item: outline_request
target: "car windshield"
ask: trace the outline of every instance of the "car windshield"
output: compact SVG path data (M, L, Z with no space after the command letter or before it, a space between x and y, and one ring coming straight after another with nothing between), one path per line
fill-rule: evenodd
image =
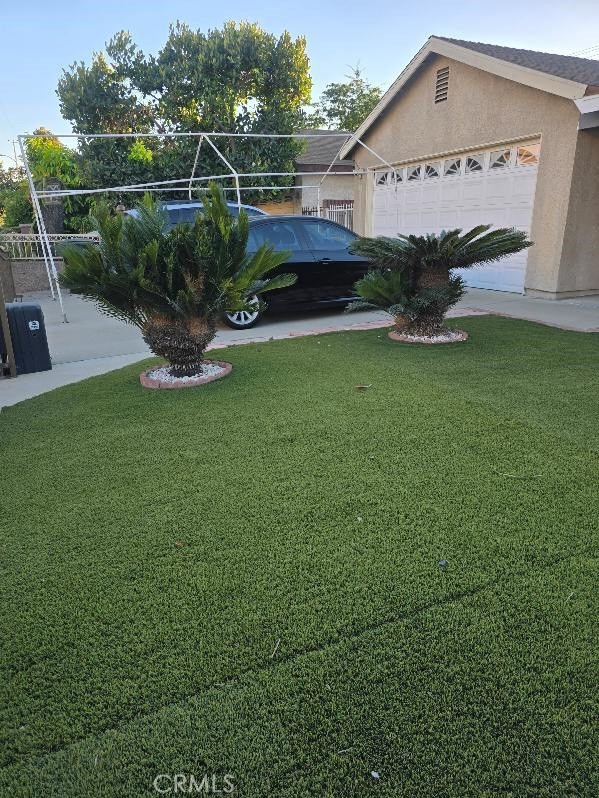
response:
M203 205L199 202L179 205L172 205L166 204L162 206L168 217L168 221L167 228L169 229L178 224L185 223L193 223L198 212L201 212ZM240 207L243 208L249 217L259 217L268 215L263 211L253 206L243 205ZM233 202L228 202L227 204L230 213L236 217L239 213L239 208L237 204ZM139 215L136 208L127 211L128 215L135 216Z

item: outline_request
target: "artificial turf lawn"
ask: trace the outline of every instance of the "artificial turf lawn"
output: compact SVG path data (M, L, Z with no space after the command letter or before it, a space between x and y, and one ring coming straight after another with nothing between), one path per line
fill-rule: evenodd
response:
M150 796L156 774L232 774L238 796L300 796L596 796L599 785L594 767L597 667L595 639L599 452L599 337L484 316L459 321L472 337L465 345L426 347L391 343L382 331L352 332L233 348L215 355L235 364L231 377L191 391L147 391L138 384L141 364L53 392L0 413L2 480L2 762L0 796Z

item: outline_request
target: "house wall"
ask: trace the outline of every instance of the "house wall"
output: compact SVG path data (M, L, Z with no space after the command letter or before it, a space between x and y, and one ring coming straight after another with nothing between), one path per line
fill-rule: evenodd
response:
M354 183L352 173L345 175L335 175L327 177L321 187L320 194L320 200L322 205L323 200L331 199L336 200L352 200L354 197ZM295 213L301 213L301 207L316 207L318 200L318 188L304 188L303 186L317 185L323 177L320 175L308 176L297 177L298 183L302 188L294 191Z
M531 231L531 237L535 244L529 251L525 288L540 292L556 293L563 280L562 271L573 268L573 263L562 259L564 237L577 144L578 111L573 101L532 88L441 56L432 56L406 85L379 119L364 136L365 143L390 164L525 138L541 137L541 153ZM371 205L372 175L355 179L355 198L354 223L356 231L368 236L369 209ZM437 104L433 102L437 69L450 66L448 101ZM357 167L365 168L377 164L377 158L358 146L353 153Z
M573 295L599 292L599 128L579 131L576 151L569 209L566 223L558 292Z

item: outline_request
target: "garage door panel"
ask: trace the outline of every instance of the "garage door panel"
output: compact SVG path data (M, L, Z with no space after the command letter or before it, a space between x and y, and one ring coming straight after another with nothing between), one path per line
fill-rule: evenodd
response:
M440 184L440 201L443 203L451 203L457 201L461 198L461 189L462 185L459 181L455 180L446 180Z
M460 226L466 229L469 229L481 224L489 224L489 208L477 207L476 208L462 209L460 216Z
M527 173L520 170L514 175L513 188L513 198L525 198L528 200L533 199L536 182L536 169L532 167L533 174Z
M439 228L446 230L458 228L461 224L459 211L453 210L441 210L439 213Z
M423 205L432 205L437 206L440 201L440 189L439 184L425 184L422 189L421 201Z
M517 228L527 233L530 231L530 226L532 218L532 206L527 206L517 207L512 206L509 210L509 225Z
M499 228L513 225L508 221L509 217L509 209L499 206L487 206L481 211L480 222L477 223L488 224L495 228Z
M412 206L416 205L420 207L422 198L421 186L412 184L413 185L409 185L404 189L405 193L404 197L406 206Z
M402 226L401 230L398 229L397 232L407 232L411 233L419 227L420 223L420 211L404 211L401 215L400 221Z
M420 225L421 229L427 233L435 233L439 228L439 214L437 210L431 210L429 211L423 211L421 215L421 220Z
M399 185L396 191L383 186L374 188L373 229L374 235L421 234L456 228L469 229L480 224L489 224L493 227L515 227L529 234L533 208L537 169L536 164L514 166L515 154L509 165L497 170L488 168L489 158L484 158L485 170L472 174L455 174ZM527 251L487 266L463 271L462 276L469 286L508 291L522 292L527 259ZM521 145L512 145L512 150ZM465 163L463 153L460 160Z
M462 198L464 202L468 202L472 204L480 203L484 201L485 191L485 182L481 179L475 179L469 178L464 181L462 191Z
M385 193L378 191L374 195L374 210L375 214L386 210L388 203L387 197Z
M488 180L486 186L486 201L492 203L505 203L506 197L509 197L513 192L513 185L514 181L512 176L502 176L500 177L494 177Z

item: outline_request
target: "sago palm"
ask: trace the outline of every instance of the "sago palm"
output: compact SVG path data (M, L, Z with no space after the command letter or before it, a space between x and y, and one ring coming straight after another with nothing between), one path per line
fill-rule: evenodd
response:
M445 314L463 295L465 288L462 280L453 274L453 270L488 264L520 251L532 245L525 233L513 228L490 229L490 225L480 225L465 233L458 229L420 236L412 235L399 235L395 238L386 237L358 239L351 247L353 252L372 259L377 277L375 282L388 282L392 280L391 275L401 275L393 285L402 289L391 306L382 294L375 299L363 294L364 290L370 291L372 282L361 280L355 286L357 294L362 299L386 310L395 317L397 326L408 327L410 331L419 334L432 335L441 332Z
M193 225L180 224L168 233L164 232L165 219L158 205L148 197L144 198L137 215L112 215L107 205L97 206L93 223L100 236L100 245L66 246L62 252L66 264L60 282L74 293L94 302L106 313L136 325L151 350L168 361L174 376L194 375L200 372L205 349L215 335L217 322L222 312L249 309L247 297L292 285L297 278L295 274L268 275L287 260L288 253L276 252L265 244L251 255L245 254L249 230L248 218L243 209L237 218L230 214L222 191L213 183L203 201L203 213L198 215Z

